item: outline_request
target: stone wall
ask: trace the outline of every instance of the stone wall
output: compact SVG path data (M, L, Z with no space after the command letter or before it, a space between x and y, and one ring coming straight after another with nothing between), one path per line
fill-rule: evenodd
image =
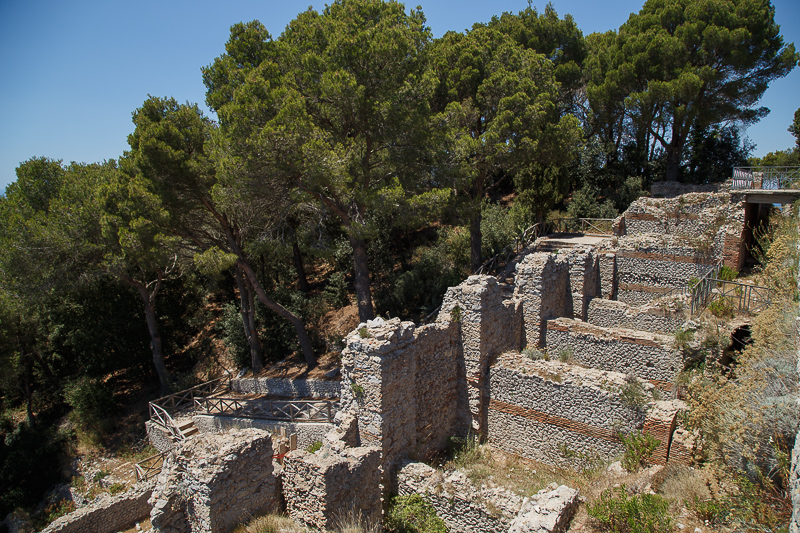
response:
M523 343L522 320L522 308L519 299L512 300L493 276L471 276L459 286L449 288L445 295L441 309L436 322L439 327L454 327L458 329L456 341L459 359L457 366L463 365L463 374L466 378L466 406L459 403L459 419L468 416L471 420L471 430L484 436L486 407L485 382L489 361L495 356L509 349L519 349ZM468 405L468 411L463 410Z
M172 440L170 433L160 425L150 421L145 421L145 428L149 441L159 452L163 453L171 450L176 446Z
M268 432L250 428L219 435L215 434L198 435L179 444L174 453L167 456L149 502L153 506L150 516L154 531L165 533L179 532L206 533L227 532L249 517L276 509L280 504L280 489L273 473L272 438Z
M285 428L289 434L297 434L297 447L303 450L315 442L322 442L326 434L335 426L331 423L313 423L309 422L295 423L261 419L227 417L208 415L196 415L191 418L201 433L223 433L235 429L254 428L275 433Z
M346 448L338 452L328 447L324 447L314 454L301 450L292 451L284 458L283 489L288 514L297 521L311 527L328 531L337 525L337 520L350 515L360 516L369 522L379 522L381 517L380 462L380 447Z
M672 390L677 374L683 370L682 354L672 346L673 338L667 336L632 330L605 328L574 320L561 318L549 321L547 325L547 348L549 353L557 354L563 350L571 351L575 362L583 366L629 374L653 383L663 390Z
M231 390L238 393L249 394L268 394L275 397L294 398L340 398L341 381L310 379L253 378L237 378L231 380Z
M689 318L688 305L681 297L657 300L653 302L639 306L633 306L620 301L595 298L589 303L587 320L590 324L606 328L618 328L631 329L666 335L671 335Z
M502 449L524 457L562 467L577 467L590 466L598 460L608 460L622 453L625 449L617 434L639 430L643 427L646 415L644 407L626 405L620 395L626 384L626 375L618 373L585 368L554 361L533 361L517 353L505 353L489 371L489 393L491 397L488 416L490 441ZM641 386L646 391L652 391L652 385L646 383Z
M151 508L148 502L153 490L154 481L146 483L137 484L122 494L101 499L100 501L80 508L55 520L44 529L41 533L81 533L89 531L93 533L112 533L132 527L136 523L149 517Z
M516 286L514 292L514 299L523 302L522 308L524 336L522 345L529 347L543 347L545 343L546 325L548 320L567 315L567 306L566 297L568 277L568 266L562 258L548 252L528 254L517 266L516 273Z
M466 431L466 421L458 416L467 409L458 403L466 403L464 382L465 375L458 342L458 324L448 325L434 324L416 329L412 322L401 322L398 318L387 321L378 318L363 325L345 338L346 346L342 353L342 413L355 413L358 423L360 444L380 446L386 476L402 456L413 451L423 454L443 446L448 436Z
M691 278L700 278L712 267L716 260L713 249L701 250L682 244L678 239L665 235L657 241L646 236L619 239L619 249L616 255L616 263L618 275L618 300L637 306L646 303L675 289L684 289Z
M491 481L478 487L474 486L464 473L458 470L447 472L438 471L425 464L412 462L404 464L398 475L398 494L403 495L420 494L435 510L437 514L445 523L450 531L469 533L503 533L507 531L515 533L559 533L565 531L579 503L578 491L565 486L551 486L525 498L494 485Z

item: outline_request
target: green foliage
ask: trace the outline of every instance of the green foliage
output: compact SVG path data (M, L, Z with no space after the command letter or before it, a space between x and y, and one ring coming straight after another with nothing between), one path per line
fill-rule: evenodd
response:
M461 309L460 307L456 305L451 309L450 314L451 321L455 323L460 323L461 321Z
M732 300L726 297L721 296L709 302L708 307L709 311L717 318L729 318L735 316L734 308L734 304Z
M448 529L442 519L437 516L434 507L425 501L421 495L417 494L394 496L390 500L384 523L384 531L395 533L447 533Z
M314 453L318 451L322 446L322 442L320 441L315 441L306 448L306 451L310 453Z
M48 524L60 517L75 511L78 508L73 500L62 499L47 506L36 521L40 527L44 528Z
M365 392L364 387L355 383L351 383L350 388L356 398L361 398L364 396Z
M694 330L688 329L683 329L679 327L676 330L674 334L674 343L676 348L687 354L690 348L690 344L694 338Z
M606 531L614 533L668 533L672 531L672 519L669 515L669 504L662 496L651 494L643 494L629 495L624 485L612 489L608 489L604 491L599 499L588 506L588 513L597 523L602 531Z
M792 124L789 126L788 131L796 138L796 143L795 152L800 154L800 107L795 111Z
M359 337L363 339L372 338L372 334L371 334L366 326L362 326L358 331L359 335Z
M127 487L123 484L119 483L114 483L108 487L108 489L109 493L113 496L120 493L125 491Z
M344 272L334 272L328 277L327 284L324 290L324 297L328 304L335 308L343 307L349 304L348 287Z
M60 481L59 456L67 451L67 443L65 437L56 433L50 428L29 425L25 422L15 426L9 418L2 417L0 421L0 514L5 515L18 507L29 508L37 504L52 485Z
M640 380L631 374L627 374L625 380L625 382L620 391L620 398L625 405L633 408L640 409L644 407L649 399L647 394Z
M650 434L645 432L634 431L627 435L619 435L625 447L625 452L622 461L622 466L630 472L635 472L647 465L650 458L661 442Z
M217 325L221 332L223 342L230 352L237 367L242 368L249 368L251 365L251 359L250 348L245 334L243 328L242 317L237 304L230 302L224 305L221 319Z
M104 478L111 474L110 473L109 471L101 470L97 472L96 472L92 479L95 484L99 482Z
M93 436L101 437L112 429L114 422L112 418L118 409L111 390L105 384L89 378L83 377L72 382L65 387L65 400L73 409L73 418L79 427Z
M617 216L618 212L613 203L610 199L605 200L601 205L597 198L599 194L597 190L590 186L586 185L574 192L567 208L568 215L573 218L613 218Z
M568 346L560 350L558 354L559 361L563 363L567 363L572 361L574 354L573 348Z
M547 353L534 347L526 347L522 352L522 354L532 361L541 360L548 360Z
M727 266L722 266L717 274L716 278L725 281L732 281L736 279L739 275L738 271Z

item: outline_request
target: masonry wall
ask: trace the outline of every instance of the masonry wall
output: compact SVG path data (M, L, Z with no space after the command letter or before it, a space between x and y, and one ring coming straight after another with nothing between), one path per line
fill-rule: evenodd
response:
M179 531L213 533L230 531L245 518L274 510L281 505L280 489L273 472L271 434L250 428L221 435L207 434L195 436L177 446L175 453L167 456L150 500L152 507L150 517L154 530L164 532Z
M289 434L297 434L297 448L304 449L316 442L322 442L326 434L335 426L331 423L324 423L310 422L298 423L284 422L261 419L227 417L208 415L196 415L191 418L201 433L223 433L235 429L254 428L275 433L285 428Z
M111 533L131 527L137 522L144 520L150 515L150 506L147 502L152 493L154 482L137 484L124 493L103 499L98 502L78 509L55 520L44 529L42 533L83 533L89 531L96 533Z
M343 384L342 391L342 413L354 412L358 421L359 439L362 445L375 445L381 449L384 475L388 477L394 464L404 455L412 451L423 453L442 446L448 436L465 431L467 422L459 417L459 398L465 402L463 362L460 357L456 325L446 326L435 324L416 329L413 323L392 319L387 322L377 318L348 335L342 361Z
M542 347L545 343L547 320L567 315L567 304L568 266L564 260L556 255L548 252L541 252L527 255L516 267L516 285L514 291L514 299L522 302L523 330L524 336L521 345L529 347Z
M662 335L630 330L604 328L569 319L556 319L548 322L547 339L547 352L556 354L564 350L572 350L574 361L583 366L629 374L650 382L663 390L671 390L678 373L684 369L681 353L672 347L672 338Z
M469 418L472 431L484 436L486 409L485 381L490 359L508 349L519 349L524 341L522 327L522 306L518 299L513 299L493 276L470 276L465 282L447 290L436 323L441 327L457 327L457 342L458 369L463 365L463 374L466 378L466 404L458 403L458 419Z
M589 303L587 320L590 324L606 328L620 328L644 331L666 335L671 335L690 317L686 309L687 305L683 300L675 299L669 299L652 302L641 306L632 306L624 302L595 298Z
M381 450L377 447L344 448L340 453L325 447L314 454L301 450L292 451L284 458L283 489L288 514L294 519L310 527L328 530L336 526L337 520L351 513L360 513L366 521L379 522L381 515L381 493L380 489L381 473Z
M159 452L163 453L172 450L175 446L168 431L158 424L154 423L151 421L145 421L145 428L149 441Z
M607 460L623 452L624 448L617 434L641 429L645 421L645 408L627 406L619 396L625 384L625 374L589 369L554 361L532 361L517 353L503 354L491 369L489 376L489 391L491 398L489 409L489 433L491 442L503 450L556 466L573 468L591 465L598 459ZM645 389L650 391L653 387L647 384Z
M303 379L259 378L238 378L231 380L231 390L238 393L249 394L268 394L275 397L296 398L339 398L341 387L340 381L329 380Z
M641 237L619 240L620 248L616 255L616 261L618 276L618 299L632 305L640 305L646 303L675 289L684 289L691 278L700 278L712 267L715 261L713 250L704 251L681 245L674 239L669 239L665 236L664 241L654 243L652 239Z

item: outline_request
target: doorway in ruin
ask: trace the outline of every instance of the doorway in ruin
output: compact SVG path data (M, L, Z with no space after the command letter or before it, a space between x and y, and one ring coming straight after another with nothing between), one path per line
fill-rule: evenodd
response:
M769 226L770 215L774 209L773 204L757 203L748 203L745 204L745 216L743 236L744 257L743 268L748 269L759 264L759 259L761 250L758 241L759 235L764 235Z

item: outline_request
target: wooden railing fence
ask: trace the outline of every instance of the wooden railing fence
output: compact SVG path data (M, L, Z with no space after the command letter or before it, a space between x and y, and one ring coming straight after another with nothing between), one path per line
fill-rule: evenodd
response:
M160 453L148 457L134 464L134 469L137 482L142 481L146 481L159 474L162 468L164 459L166 452Z
M195 402L198 412L211 415L298 422L332 422L336 412L334 402L326 400L284 400L220 398L196 398Z

